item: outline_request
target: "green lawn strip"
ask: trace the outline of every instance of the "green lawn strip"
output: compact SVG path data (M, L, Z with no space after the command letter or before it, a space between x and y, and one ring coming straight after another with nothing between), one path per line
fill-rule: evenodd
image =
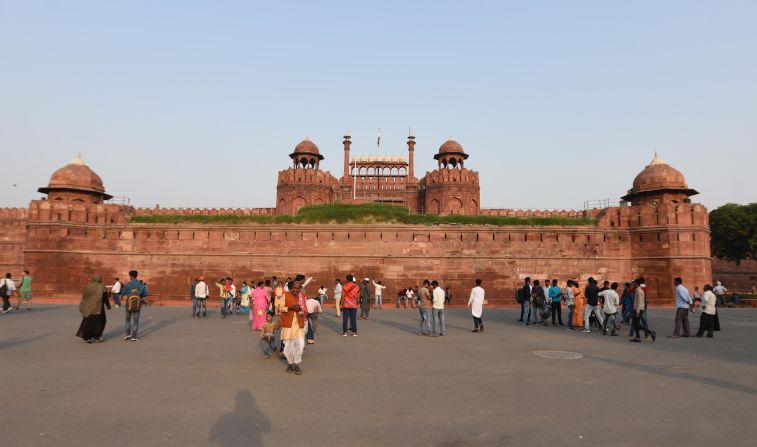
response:
M526 217L504 216L475 216L453 215L445 216L410 214L405 206L369 203L353 205L341 204L328 204L303 207L295 216L287 215L272 216L264 215L188 215L162 214L131 216L130 223L155 223L170 224L189 223L212 224L247 224L251 223L268 224L286 223L307 224L410 224L427 225L444 224L505 226L514 225L537 226L577 226L594 225L594 218L574 217Z

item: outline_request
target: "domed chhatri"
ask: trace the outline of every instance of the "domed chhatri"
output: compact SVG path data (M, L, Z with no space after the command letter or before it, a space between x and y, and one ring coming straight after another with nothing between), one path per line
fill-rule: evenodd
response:
M293 161L293 165L294 169L312 169L319 170L319 162L325 158L321 154L316 144L312 142L308 137L306 139L297 144L293 153L289 154L289 156Z
M440 146L438 153L434 155L434 159L438 160L441 157L447 155L462 155L463 159L467 159L469 155L465 153L463 148L456 140L449 139Z
M101 177L97 174L88 166L84 162L78 154L77 157L70 163L54 172L51 177L48 186L37 189L42 193L48 194L48 200L68 200L80 202L97 203L101 203L105 200L112 198L112 196L106 193Z
M689 197L698 194L696 190L689 188L682 173L668 164L656 153L654 158L634 179L632 189L622 198L635 204L643 202L680 202L685 200Z

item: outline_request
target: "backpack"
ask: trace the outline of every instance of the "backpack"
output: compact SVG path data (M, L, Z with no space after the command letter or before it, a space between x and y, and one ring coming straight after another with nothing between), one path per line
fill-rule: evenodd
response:
M9 296L8 295L8 289L7 285L6 280L4 277L2 280L2 286L0 286L0 296L5 297Z
M519 288L515 290L515 296L516 302L521 303L523 303L522 289L520 288Z
M139 287L132 287L128 296L126 306L126 310L130 312L139 312L141 309L141 299L139 291Z

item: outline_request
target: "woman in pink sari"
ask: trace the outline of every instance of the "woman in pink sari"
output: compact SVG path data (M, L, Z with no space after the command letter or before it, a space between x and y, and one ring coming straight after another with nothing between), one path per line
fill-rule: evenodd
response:
M268 295L263 287L263 282L259 281L256 288L253 290L252 295L253 307L252 330L257 331L261 329L265 321L265 317L269 302Z

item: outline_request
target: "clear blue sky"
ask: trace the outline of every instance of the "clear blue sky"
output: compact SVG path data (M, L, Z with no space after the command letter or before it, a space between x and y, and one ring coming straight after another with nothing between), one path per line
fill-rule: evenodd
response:
M54 170L72 160L77 152L102 176L110 194L128 196L139 206L255 207L275 205L276 172L289 166L288 153L308 135L327 157L322 167L340 177L342 158L341 134L348 129L353 135L353 153L375 152L376 128L381 127L384 153L404 154L408 126L416 133L417 177L436 166L432 156L448 136L457 139L470 155L466 166L481 172L481 198L483 207L544 208L581 208L584 200L621 197L657 150L665 160L684 173L690 186L702 192L695 199L712 208L727 202L757 202L757 2L751 1L465 1L296 2L204 1L0 1L0 149L3 161L0 206L26 206Z

